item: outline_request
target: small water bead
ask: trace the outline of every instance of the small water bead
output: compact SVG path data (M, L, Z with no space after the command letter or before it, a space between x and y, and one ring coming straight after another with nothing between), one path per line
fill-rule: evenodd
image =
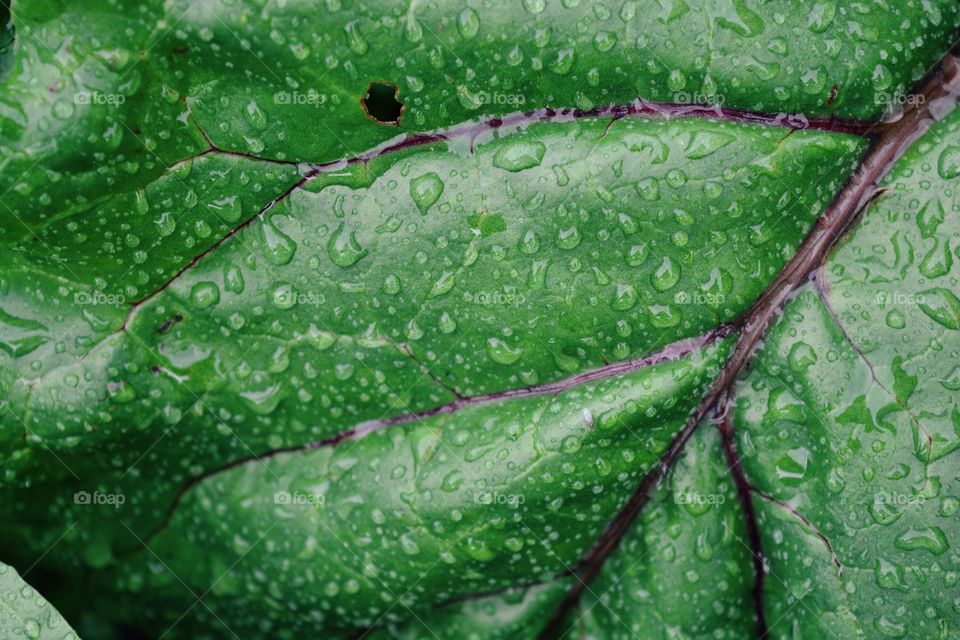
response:
M627 284L619 284L616 288L611 305L612 308L617 311L625 311L630 309L636 304L638 297L637 291L633 285Z
M500 338L492 337L487 340L487 352L491 360L500 364L508 365L516 363L521 357L523 352L522 348L516 347L512 347L506 342Z
M960 175L960 147L953 146L949 146L941 152L938 161L938 172L941 178L948 180L952 180Z
M220 291L218 287L215 283L208 281L205 281L194 284L191 290L190 298L193 305L199 309L205 309L218 303L220 299Z
M296 293L292 285L284 283L276 286L272 295L272 301L275 307L279 309L289 309L296 304Z
M626 253L626 261L629 266L634 267L641 266L646 260L649 255L649 245L646 243L639 243L630 247Z
M595 36L593 42L595 48L600 52L607 52L615 46L618 40L616 32L604 31L598 31Z
M395 275L391 274L385 278L382 287L384 292L390 295L394 295L400 292L401 288L401 280Z
M576 226L558 230L558 233L556 242L557 246L563 249L572 249L579 245L581 238L579 230Z
M432 205L438 201L444 190L444 183L436 173L430 172L413 179L410 184L410 193L421 214L426 214Z
M359 20L348 22L344 27L347 43L351 51L358 55L363 55L369 50L369 45L362 35L359 26Z
M264 254L268 261L279 266L288 264L292 259L296 251L297 246L294 241L279 229L276 225L276 221L280 220L284 216L274 216L268 219L264 219L259 227L260 231L259 237Z
M650 279L652 286L658 291L663 292L668 290L675 286L679 280L681 271L680 266L668 256L664 256L658 268L651 274Z
M510 172L519 172L540 165L546 149L543 143L536 141L519 140L501 146L494 156L492 165Z
M460 12L457 21L457 27L460 34L465 40L472 40L477 34L480 27L480 20L479 16L475 10L468 7Z
M679 169L672 169L666 174L665 181L671 188L677 189L683 186L688 180L686 173Z
M546 0L523 0L523 5L525 9L529 12L533 14L537 14L541 13L545 10L546 6Z
M251 127L258 131L263 131L267 125L267 117L265 112L259 106L255 100L251 100L244 108L244 116Z
M156 220L158 234L163 238L172 234L176 228L176 220L171 212L163 212Z
M888 327L895 329L902 329L906 327L906 319L903 313L898 309L891 309L886 315L885 321Z
M346 223L342 223L333 234L328 241L327 246L327 252L332 262L336 265L342 268L347 268L355 264L361 259L367 255L367 250L362 247L357 240L354 229L347 229Z
M438 321L438 327L442 333L449 334L456 330L457 325L454 319L445 310Z

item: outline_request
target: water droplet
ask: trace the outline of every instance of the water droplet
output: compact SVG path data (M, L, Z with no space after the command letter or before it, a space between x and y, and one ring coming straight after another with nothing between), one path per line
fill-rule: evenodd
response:
M195 283L191 290L191 301L194 306L199 309L207 308L218 303L220 299L220 291L218 287L215 283L208 281Z
M170 236L176 228L176 221L171 212L163 212L155 221L158 228L158 234L162 237Z
M473 9L468 7L460 12L457 22L457 28L463 38L469 40L476 36L480 27L480 20L477 12Z
M960 330L960 300L952 291L942 288L936 288L920 292L917 297L919 308L929 317L944 327L954 330Z
M937 240L934 246L927 254L922 261L919 267L921 274L928 278L937 278L945 275L949 273L952 267L953 261L953 257L949 247L949 241L945 239L943 241Z
M264 111L259 106L255 100L251 100L246 106L244 110L244 116L251 127L258 131L263 131L267 125L267 117Z
M546 0L523 0L523 5L525 9L529 12L533 14L538 14L543 12L546 6Z
M346 24L344 28L349 48L357 55L364 55L367 51L369 46L360 31L359 26L359 21L355 20Z
M941 154L938 161L938 173L944 179L952 179L960 176L960 147L952 146L948 146Z
M463 474L459 469L454 469L446 474L443 479L441 484L441 488L443 491L450 492L456 491L463 484L464 478Z
M905 550L925 550L935 555L940 555L946 551L949 547L945 534L938 526L926 529L916 529L910 528L896 537L894 544L899 548Z
M626 254L626 261L629 266L633 267L637 267L643 264L646 260L649 254L649 248L647 243L640 243L629 248Z
M810 9L808 19L807 25L810 30L815 33L824 33L836 17L836 0L817 0Z
M635 287L629 284L618 284L611 305L614 310L621 311L629 310L636 304L638 295Z
M536 141L517 141L500 147L493 159L493 166L512 172L518 172L540 165L546 148L543 143Z
M522 354L522 348L511 348L503 339L492 337L487 340L487 350L490 357L493 361L501 364L508 365L512 364L518 361Z
M401 288L401 280L395 275L392 274L385 277L382 288L384 292L390 295L394 295L400 292Z
M817 356L816 352L812 346L802 341L797 341L791 348L788 356L788 360L791 368L798 372L802 372L817 362Z
M898 309L892 309L886 314L885 321L887 326L893 329L903 329L906 325L906 319L903 313Z
M436 173L430 172L413 179L410 184L410 192L411 196L421 213L425 215L431 206L436 203L442 194L444 189L444 183Z
M536 232L532 228L526 232L526 233L521 241L520 247L522 252L526 254L536 254L540 247L540 239Z
M224 285L226 290L235 294L239 294L243 292L245 284L241 269L235 265L231 265L225 268L224 277Z
M357 241L354 229L347 230L346 223L341 223L329 240L327 244L328 255L333 263L342 268L347 268L355 264L362 258L367 255L367 251Z
M443 295L449 292L454 286L456 282L456 271L444 271L438 279L434 283L428 295L431 298Z
M242 215L242 202L238 196L234 195L216 199L206 204L211 211L225 222L231 224L239 221Z
M457 325L454 319L445 310L438 321L438 327L442 333L449 334L456 330Z
M658 291L662 292L670 289L676 285L680 277L680 267L668 256L664 256L658 268L651 274L650 278L652 286Z
M575 226L558 230L558 234L556 243L559 248L566 249L572 249L579 245L581 238L578 228Z
M945 219L945 210L940 198L935 196L926 203L917 216L917 223L923 238L927 239L936 237L938 226L943 223Z
M615 32L601 30L596 33L593 43L598 52L607 52L615 46L617 42L617 36Z
M274 289L272 299L274 305L280 309L288 309L294 306L296 299L295 292L293 286L285 283L279 285Z
M687 182L688 178L685 172L680 169L671 169L665 177L665 181L671 188L677 189L683 186Z
M297 246L294 241L281 231L274 223L274 218L270 218L263 220L260 226L260 238L264 251L265 257L272 263L276 265L284 265L289 263L292 259L295 253Z

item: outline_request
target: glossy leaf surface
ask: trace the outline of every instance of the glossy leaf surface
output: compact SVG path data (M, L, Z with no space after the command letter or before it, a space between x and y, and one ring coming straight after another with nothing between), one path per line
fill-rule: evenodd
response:
M0 35L0 559L28 572L86 639L149 638L730 638L950 638L960 632L956 600L960 391L959 119L949 90L911 93L960 36L960 6L951 0L845 3L525 0L381 4L332 0L21 1L13 6L14 47ZM879 122L901 107L926 109L942 121L909 146L822 268L810 261L810 238L857 213L843 196L887 171L872 164L892 131L912 141L911 117ZM8 568L3 626L10 637L73 637L67 624Z

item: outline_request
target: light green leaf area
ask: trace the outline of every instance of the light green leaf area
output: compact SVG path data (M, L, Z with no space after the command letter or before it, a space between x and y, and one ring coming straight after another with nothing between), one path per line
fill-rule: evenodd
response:
M827 291L822 297L809 290L795 300L768 336L753 371L738 389L738 425L747 476L765 497L756 497L770 570L766 580L766 606L774 638L793 638L799 629L806 637L863 637L950 638L960 632L957 603L960 491L956 472L960 433L960 357L957 250L960 245L958 138L960 116L956 113L936 125L900 160L883 184L889 190L866 212L861 223L827 261L822 277Z
M872 119L901 104L906 91L953 45L960 23L960 9L953 0L911 0L892 3L792 2L772 3L623 0L602 4L573 0L528 0L412 3L270 1L108 0L101 2L23 0L15 3L16 58L0 99L0 149L2 153L3 232L5 238L27 237L33 228L127 184L145 186L170 164L208 147L204 133L220 148L291 161L325 162L359 154L402 133L432 131L471 120L546 107L583 110L642 99L671 103L707 102L747 110ZM399 128L369 119L360 104L371 82L392 83L405 107Z
M15 569L4 564L0 564L0 632L3 638L11 640L80 640L63 618L41 595L22 579Z
M414 420L330 447L275 455L208 477L185 496L167 526L150 542L151 554L140 553L121 567L120 588L149 589L154 605L169 597L172 611L191 604L181 584L214 584L208 611L197 612L202 627L227 614L234 632L267 627L282 638L318 627L342 634L379 623L407 620L437 602L556 576L580 559L685 422L726 355L729 340L685 357L612 378L575 386L563 391L469 405L446 415ZM291 562L312 567L293 581L283 578ZM287 613L265 616L263 596ZM165 569L157 573L153 553L164 559ZM247 586L264 576L263 592Z
M701 638L735 639L752 637L756 632L748 535L716 431L708 424L695 433L671 472L613 556L607 561L600 576L589 586L580 605L572 610L563 629L564 637L587 638L591 640ZM527 588L451 603L373 635L378 640L386 638L470 638L535 640L573 579L565 576Z
M125 522L142 537L159 524L179 487L207 470L272 449L323 440L367 422L432 409L457 399L552 383L615 362L645 356L670 343L708 333L744 311L783 265L857 159L864 142L848 136L692 119L669 121L630 118L539 124L478 142L472 152L452 142L399 152L318 175L219 245L195 234L200 222L211 228L222 223L223 196L234 179L246 188L235 197L255 201L259 184L228 167L255 161L210 155L177 168L139 195L121 196L111 205L142 218L163 207L168 190L194 184L198 202L168 235L152 231L157 270L144 271L148 283L166 283L127 316L125 263L95 245L71 266L80 282L51 277L27 262L52 259L31 244L9 254L23 274L7 281L5 334L15 338L5 350L7 469L10 490L26 491L49 508L27 509L28 501L10 500L20 538L34 522L45 540L78 519L90 524L85 534L56 548L70 563L104 565L116 551L138 546L126 527L104 525L100 512L72 503L75 490L124 494ZM205 255L179 277L164 259L189 239ZM85 235L126 242L122 226L91 219ZM59 225L49 225L41 237L50 248L71 242ZM291 185L297 174L272 165L279 185ZM434 184L432 202L423 205L425 180Z
M753 581L750 546L743 516L716 429L711 424L701 424L666 480L662 483L613 556L605 563L601 575L590 586L578 608L572 609L565 637L585 637L595 640L702 638L734 639L756 637L756 624L752 594Z
M133 629L168 640L238 638L537 638L556 614L571 637L712 640L752 638L765 623L776 640L891 637L948 639L960 635L959 569L960 336L960 113L939 122L897 164L863 217L762 339L729 399L735 452L706 418L669 470L658 465L726 364L749 311L788 263L860 162L870 141L846 118L877 122L951 48L960 30L960 6L953 0L836 2L485 0L384 3L299 0L22 0L13 5L14 46L0 8L0 541L4 562L42 574L45 593L88 640L118 640ZM70 628L7 565L0 565L0 636L71 638ZM666 470L633 526L570 611L561 604L582 561L651 471ZM397 125L373 121L361 105L371 83L389 83L404 106ZM763 544L762 592L755 593L753 543ZM646 102L720 104L734 111L670 108Z

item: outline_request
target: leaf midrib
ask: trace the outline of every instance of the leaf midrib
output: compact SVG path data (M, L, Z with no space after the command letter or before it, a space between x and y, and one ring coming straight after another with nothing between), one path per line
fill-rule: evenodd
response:
M960 59L955 52L949 52L912 95L923 95L924 101L917 100L897 121L885 126L877 122L880 134L833 202L817 220L813 228L793 257L744 316L743 328L719 375L660 460L645 476L635 492L601 535L581 563L583 568L539 636L539 640L550 640L561 636L567 615L576 606L591 581L597 576L605 561L615 550L649 499L653 489L667 473L692 435L709 413L721 420L730 410L733 384L782 308L823 265L836 246L855 225L857 219L873 199L881 181L916 140L937 120L951 111L960 96ZM762 640L766 637L762 592L756 596L758 635ZM748 529L759 528L755 518L745 513ZM762 549L754 548L751 552L762 559ZM758 582L761 578L762 565L755 577Z

